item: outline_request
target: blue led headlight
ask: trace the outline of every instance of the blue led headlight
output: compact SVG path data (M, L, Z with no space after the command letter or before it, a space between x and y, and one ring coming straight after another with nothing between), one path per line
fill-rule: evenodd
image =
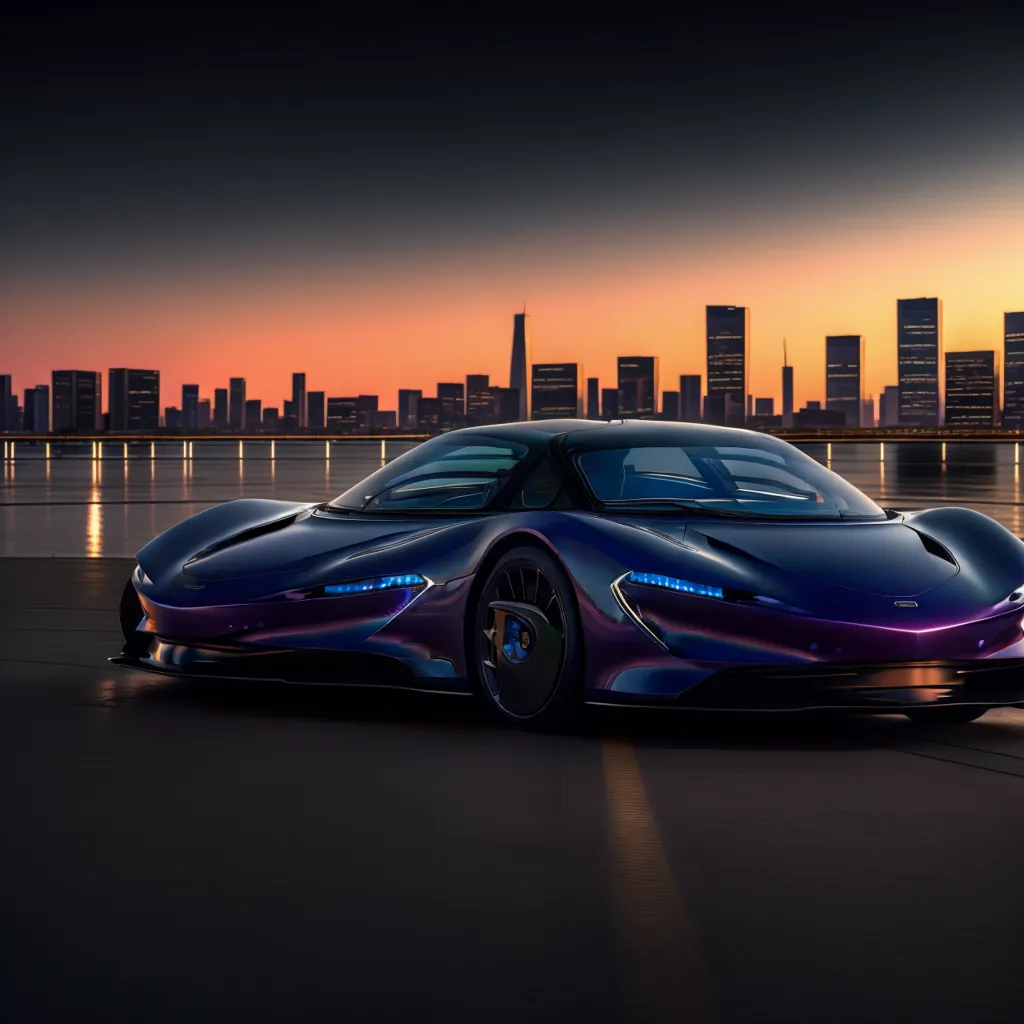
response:
M705 597L724 598L724 593L722 588L658 574L634 571L627 574L622 582L661 588Z
M344 583L324 586L324 596L344 595L393 589L410 588L416 588L426 585L427 581L421 574L408 574L404 575L385 576Z

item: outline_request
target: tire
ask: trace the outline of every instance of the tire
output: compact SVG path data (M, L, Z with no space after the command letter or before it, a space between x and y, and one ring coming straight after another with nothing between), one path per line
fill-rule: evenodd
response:
M556 559L538 547L524 546L507 551L488 573L472 607L467 645L467 660L471 685L492 713L509 726L537 730L561 730L575 724L583 708L582 639L574 591L566 573Z
M914 724L927 725L953 725L970 723L982 717L990 708L982 705L941 705L933 707L924 707L907 710L903 712Z
M127 646L137 640L138 636L136 629L143 616L143 610L136 591L131 579L129 579L122 594L119 611L119 618L122 635Z

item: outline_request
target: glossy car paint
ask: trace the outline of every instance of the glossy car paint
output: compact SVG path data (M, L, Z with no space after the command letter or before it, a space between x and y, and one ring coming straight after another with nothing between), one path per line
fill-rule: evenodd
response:
M889 707L933 701L977 700L981 690L963 686L972 668L1003 668L989 676L988 703L1024 703L1024 639L1024 543L991 519L971 510L950 508L903 514L878 522L729 521L688 510L655 514L611 514L577 508L435 516L328 512L295 503L244 499L215 507L176 525L139 551L136 587L145 616L139 631L150 644L113 660L155 670L196 672L244 652L346 652L392 660L408 673L409 685L463 692L467 687L465 623L479 575L495 553L526 541L542 545L564 565L575 590L583 633L586 694L601 702L688 702L717 707L740 674L762 672L764 686L741 686L743 707L791 707L786 679L820 680L808 691L801 683L795 706ZM561 433L584 428L593 444L603 431L629 431L628 437L673 437L668 424L605 425L568 423L490 429L492 436L543 438L557 464ZM327 584L417 572L430 582L423 587L326 597L299 596ZM628 582L630 571L663 574L722 588L724 598L702 597ZM891 666L916 666L917 683L892 675ZM696 427L734 437L747 432ZM190 647L214 652L196 660Z

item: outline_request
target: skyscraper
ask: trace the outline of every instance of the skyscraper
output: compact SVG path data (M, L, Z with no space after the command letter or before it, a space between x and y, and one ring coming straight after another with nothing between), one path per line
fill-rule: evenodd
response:
M139 430L155 430L159 426L160 416L159 391L159 371L127 368L112 368L109 372L109 418L108 429L114 433ZM187 423L183 406L181 426Z
M69 431L92 433L100 428L102 420L102 375L94 371L66 370L54 370L52 374L53 412L53 431L59 433Z
M586 418L593 420L601 420L600 401L600 393L599 378L593 377L587 379Z
M1004 316L1004 332L1003 375L1004 381L1002 422L1005 427L1017 430L1024 429L1024 312L1006 312Z
M437 396L441 403L441 427L450 429L463 426L465 413L465 385L461 382L438 382L437 387Z
M397 423L400 428L413 431L417 430L419 426L418 404L422 396L422 390L400 389L398 395Z
M249 399L245 401L243 417L243 429L250 433L254 433L259 431L261 427L262 415L262 404L260 399Z
M418 426L420 430L431 432L440 429L442 414L442 400L437 397L421 397L418 403Z
M532 383L531 414L533 419L540 420L575 418L578 414L579 403L582 396L583 369L578 363L549 364L534 364L532 368Z
M726 426L742 426L748 386L749 366L750 314L746 307L708 305L706 310L707 376L707 392L716 415L724 415Z
M942 303L936 298L898 299L897 308L898 384L900 389L899 408L899 424L905 426L935 427L942 424L943 406L942 392L944 381L942 371L943 339L942 334Z
M307 426L309 430L322 431L325 426L325 391L309 391L307 397Z
M375 428L375 416L379 407L379 399L377 395L357 395L356 400L356 418L359 431L372 432Z
M211 403L209 399L203 399L198 402L197 407L197 425L198 429L210 429L212 417L211 408Z
M619 390L616 388L603 388L601 391L601 418L605 420L613 420L619 417L618 403L619 401Z
M182 389L182 425L185 430L198 429L199 384L183 384Z
M150 431L159 428L159 397L160 393L159 378L159 370L130 370L128 374L128 419L127 428L131 431L145 430Z
M679 379L679 420L686 422L701 422L701 386L702 380L701 375L681 375Z
M41 434L48 433L50 428L50 406L49 402L50 388L46 385L38 385L32 388L26 389L24 399L24 411L22 428L26 431Z
M228 389L218 388L214 392L213 425L215 429L226 429L228 425Z
M353 430L358 425L357 398L353 395L343 397L328 397L326 408L326 428L329 433L340 433Z
M13 396L12 376L8 374L0 374L0 430L14 430L13 418L10 414Z
M531 336L529 318L525 312L515 314L509 387L518 389L519 399L519 421L530 420L530 391L529 370L532 359Z
M879 398L879 427L894 427L899 425L899 388L896 384L885 387Z
M665 391L662 393L661 414L661 419L668 421L679 421L679 403L680 395L678 391Z
M113 432L125 432L128 427L128 386L129 368L110 368L108 375L108 429Z
M295 405L295 414L297 421L297 426L301 429L306 428L308 423L307 410L306 379L306 373L292 373L292 400Z
M788 363L788 356L785 337L783 341L784 349L784 364L782 370L782 425L784 429L792 428L793 424L794 404L794 391L793 387L794 381L793 368Z
M229 425L231 430L243 430L246 425L245 417L246 401L246 378L229 378Z
M826 396L825 409L845 412L847 427L859 427L861 423L865 347L863 337L858 335L826 336L826 373L825 390Z
M494 412L494 394L489 383L489 375L483 374L469 374L466 379L466 392L465 421L467 426L475 426L493 422Z
M945 393L946 399L945 420L946 426L993 428L998 422L999 375L996 354L993 350L948 352L945 356Z
M774 400L771 396L764 398L755 398L753 413L755 417L774 417Z
M659 393L659 358L655 356L629 356L618 358L618 387L619 391L618 416L626 418L653 417L657 412L657 400Z

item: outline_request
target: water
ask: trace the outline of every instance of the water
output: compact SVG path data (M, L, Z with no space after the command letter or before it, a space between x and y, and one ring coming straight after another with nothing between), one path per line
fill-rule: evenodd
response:
M19 444L15 459L4 461L0 505L0 555L130 557L148 540L180 520L214 504L240 497L265 497L314 502L334 497L382 465L381 442L334 442L327 459L325 442L295 441L275 442L272 459L270 442L247 441L240 460L237 443L200 438L192 442L191 459L184 458L181 442L129 445L127 459L121 444L104 444L102 459L93 459L89 443L51 448L63 457L46 460L44 445ZM889 442L882 447L878 442L800 445L806 452L840 474L884 506L906 509L943 505L969 506L992 516L1018 535L1024 534L1024 517L1017 443L1009 442ZM415 443L395 441L386 444L385 458L390 461Z

